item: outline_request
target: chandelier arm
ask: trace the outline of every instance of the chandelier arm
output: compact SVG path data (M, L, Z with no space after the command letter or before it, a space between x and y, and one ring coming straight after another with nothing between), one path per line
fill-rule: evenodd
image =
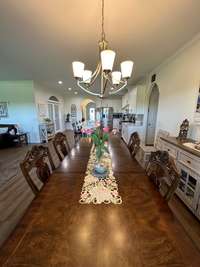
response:
M119 92L123 89L125 88L123 87L126 87L128 83L127 80L125 80L123 85L118 89L116 91L110 92L108 93L111 95L113 95Z
M115 87L117 86L112 83L112 79L111 79L109 74L105 74L104 72L104 78L109 82L110 86L114 88L116 91L118 88L119 87Z
M96 69L90 79L91 81L92 82L88 83L88 88L92 86L96 79L101 69L101 63L99 62L96 68ZM85 84L85 81L88 81L86 80L82 81L84 80L79 80L80 85L81 84Z
M101 67L101 62L99 61L95 70L93 73L92 77L91 78L92 80L94 76L95 77L97 74L97 72L98 74Z
M103 96L104 84L104 73L102 69L101 70L101 84L100 91Z
M91 95L96 96L102 97L102 94L92 92L88 90L81 85L80 81L77 81L77 84L82 90Z
M95 71L96 73L95 74L91 80L89 87L93 85L97 78L101 70L101 63L99 62L96 70Z
M104 95L107 85L108 81L108 79L105 79L103 87L103 91L102 94Z

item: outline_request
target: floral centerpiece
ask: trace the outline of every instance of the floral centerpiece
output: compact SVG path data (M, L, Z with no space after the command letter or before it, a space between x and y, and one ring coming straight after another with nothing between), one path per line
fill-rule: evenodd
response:
M96 153L96 157L98 162L100 162L100 160L104 153L105 152L109 153L107 146L105 144L108 140L108 129L106 128L101 129L101 127L98 127L92 134L91 136L95 147Z
M104 128L102 129L101 127L97 127L95 131L93 132L91 136L93 141L95 151L96 159L96 164L94 168L94 171L99 174L105 174L107 171L107 169L105 165L104 167L102 163L101 165L101 159L105 152L109 153L108 149L106 145L106 144L108 140L108 133L109 129L108 128Z

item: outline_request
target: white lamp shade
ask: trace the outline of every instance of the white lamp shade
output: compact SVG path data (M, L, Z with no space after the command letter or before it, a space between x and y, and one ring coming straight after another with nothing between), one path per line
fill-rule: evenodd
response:
M121 72L119 71L115 71L113 72L112 73L112 82L114 85L118 85L120 83L121 77Z
M84 70L84 63L78 61L74 61L72 64L73 72L75 78L82 78Z
M110 50L103 50L101 53L101 59L102 67L103 71L112 71L113 66L114 62L115 56L116 53L114 51Z
M84 70L82 78L83 78L83 82L88 83L92 82L91 81L92 73L92 71L88 70Z
M121 68L122 78L130 78L131 76L134 62L132 61L125 61L121 63Z

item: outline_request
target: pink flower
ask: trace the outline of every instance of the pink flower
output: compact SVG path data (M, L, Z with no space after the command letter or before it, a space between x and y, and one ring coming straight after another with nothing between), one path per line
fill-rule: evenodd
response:
M93 132L93 130L91 129L87 129L86 131L87 135L91 135Z
M99 127L100 126L100 122L96 122L96 127Z
M108 133L109 132L109 128L108 127L104 127L103 130L103 132Z

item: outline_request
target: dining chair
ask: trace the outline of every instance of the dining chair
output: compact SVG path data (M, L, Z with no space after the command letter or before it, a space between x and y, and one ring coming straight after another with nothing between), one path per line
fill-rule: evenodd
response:
M172 197L174 193L178 186L180 180L180 176L177 169L173 158L169 156L169 152L163 151L157 150L159 151L153 152L151 154L149 163L147 167L147 174L154 183L166 201L169 201Z
M70 150L69 143L68 145L67 139L65 134L61 132L57 132L59 133L56 133L53 139L53 141L54 147L58 156L61 162L65 157L66 156L67 156Z
M135 157L135 156L139 149L140 145L140 138L138 133L137 132L133 132L130 137L128 144L128 148L132 156Z
M34 194L37 195L47 181L52 172L52 168L53 166L51 160L49 156L49 152L48 147L46 147L41 145L39 146L33 146L31 150L27 152L25 158L20 164L21 169L24 176L27 182L31 188Z
M47 144L49 152L50 157L52 161L53 169L57 169L60 165L61 161L56 150L54 145L53 140L50 140Z
M150 146L149 145L145 145L145 143L140 142L140 147L138 152L136 156L136 159L143 168L146 169L147 166L152 152L156 152L157 150L161 150L163 149L162 142L161 138L169 136L169 132L165 131L166 130L159 129L157 133L154 145Z

